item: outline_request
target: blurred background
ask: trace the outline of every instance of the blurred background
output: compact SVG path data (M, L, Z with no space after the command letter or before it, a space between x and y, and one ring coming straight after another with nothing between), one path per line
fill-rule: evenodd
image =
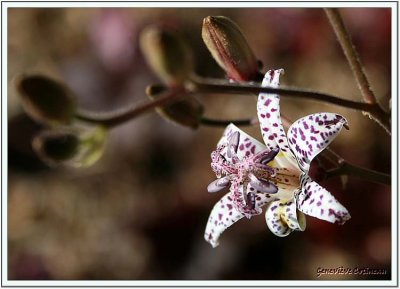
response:
M177 280L240 280L304 280L317 279L317 268L362 267L387 270L387 275L324 275L319 279L391 279L391 188L351 176L344 188L339 177L321 182L351 213L352 219L341 227L307 216L307 230L302 233L295 232L285 238L276 237L267 228L263 214L249 220L241 220L224 233L219 247L214 249L202 238L210 210L223 194L207 194L206 186L215 178L210 167L210 156L224 128L201 127L196 131L167 122L155 113L145 115L111 130L104 155L94 166L85 169L49 168L38 159L31 147L31 139L42 128L25 115L18 101L12 81L20 73L40 73L63 82L77 94L80 107L96 111L108 111L145 99L145 86L160 82L148 67L138 46L138 35L146 25L157 23L174 27L183 33L195 53L196 71L199 75L224 78L224 74L211 57L201 39L202 19L209 15L222 15L230 17L241 27L256 55L264 64L263 70L285 68L282 84L318 90L353 100L362 100L344 56L322 9L172 9L168 8L158 9L33 9L13 8L8 10L8 180L8 279L42 279ZM301 101L284 98L281 102L281 110L293 120L308 114L323 111L340 113L348 119L351 130L342 132L330 147L350 162L390 174L391 162L390 138L375 124L359 112L307 100ZM390 96L391 64L391 10L370 9L342 9L342 14L359 52L374 91L384 107L388 108ZM250 95L235 96L203 95L198 98L206 107L205 115L211 118L243 118L256 116L255 97ZM260 139L259 127L244 127L245 131Z

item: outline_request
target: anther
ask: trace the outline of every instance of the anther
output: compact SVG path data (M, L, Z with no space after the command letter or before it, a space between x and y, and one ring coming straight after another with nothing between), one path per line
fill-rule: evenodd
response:
M220 191L225 188L230 184L230 181L228 176L221 178L215 180L208 185L207 189L209 193L214 193Z

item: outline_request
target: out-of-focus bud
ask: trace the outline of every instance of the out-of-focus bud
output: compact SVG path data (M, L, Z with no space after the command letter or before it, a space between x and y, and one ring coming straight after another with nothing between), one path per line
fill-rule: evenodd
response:
M76 110L76 100L74 94L65 86L47 77L39 75L34 75L30 76L21 76L16 81L16 85L21 101L22 107L29 116L40 123L54 125L70 123Z
M202 36L203 40L214 58L220 66L222 68L226 71L228 78L237 82L252 81L257 80L259 75L257 59L256 59L243 34L237 24L228 18L221 16L209 16L203 19Z
M167 91L169 89L163 85L159 84L153 84L155 85L151 85L147 86L145 92L149 97L157 95Z
M204 109L201 103L193 97L188 96L183 99L164 106L156 108L156 112L162 117L167 120L183 126L189 127L193 129L197 129L204 111ZM165 90L160 90L161 87L155 86L151 86L146 89L146 93L151 100L155 99L162 94Z
M141 33L140 38L140 43L141 49L148 63L156 74L167 84L171 86L179 85L189 76L193 69L193 62L191 50L180 36L174 32L155 26L146 27Z
M93 129L80 131L69 129L46 130L41 132L35 136L32 142L32 147L42 161L50 166L65 165L75 167L87 167L93 165L103 154L105 146L106 135L106 129L100 126Z
M79 146L79 140L78 136L71 132L62 131L54 130L47 130L41 132L36 136L34 138L32 142L33 149L44 162L50 165L54 165L63 162L72 158L77 154Z

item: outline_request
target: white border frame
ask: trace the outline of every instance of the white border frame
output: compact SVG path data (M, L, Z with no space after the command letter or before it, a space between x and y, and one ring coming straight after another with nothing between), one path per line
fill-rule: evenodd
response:
M2 254L1 263L2 287L57 287L62 286L121 287L195 287L261 287L265 286L284 287L331 287L338 286L361 287L398 287L398 194L398 109L398 43L398 1L377 2L347 2L343 1L327 2L316 2L312 1L306 2L295 1L283 2L234 2L223 1L211 2L187 2L181 1L169 2L165 1L149 2L80 2L76 1L64 2L5 2L1 2L2 14L1 31L2 39L1 72L2 96L1 100L2 108L1 118L2 122L2 157L1 161L2 181L2 197L1 201L2 215ZM8 161L7 92L7 15L7 9L19 7L69 7L89 8L100 7L124 7L128 8L153 7L170 7L193 8L220 7L233 7L238 8L243 7L260 7L264 8L281 7L301 7L305 8L318 7L357 7L392 8L392 122L392 243L392 280L339 280L281 281L274 280L256 281L169 281L165 280L149 281L36 281L32 280L26 281L8 280L7 243L7 189L8 185L7 178Z

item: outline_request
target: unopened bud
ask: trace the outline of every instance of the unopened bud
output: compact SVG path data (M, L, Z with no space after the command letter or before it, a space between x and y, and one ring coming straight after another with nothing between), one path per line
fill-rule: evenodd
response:
M76 167L88 167L95 163L103 154L105 146L106 135L106 129L100 126L95 128L82 130L74 129L68 129L46 130L41 132L35 136L32 142L32 147L42 161L50 166L62 165Z
M214 58L221 68L223 68L226 72L229 79L239 82L258 80L259 73L257 61L243 34L237 24L228 18L221 16L209 16L203 19L202 36L203 40Z
M154 26L150 26L143 30L140 36L140 43L141 49L148 63L156 74L167 84L173 86L178 85L188 78L193 69L193 62L191 52L188 46L180 36L172 31L167 30Z
M57 131L48 130L46 131L42 131L41 133L34 137L32 144L34 150L42 160L46 163L50 165L55 165L70 159L74 157L77 154L79 145L79 138L75 134L71 132Z
M167 120L193 129L197 129L199 125L204 109L202 105L199 101L192 97L188 96L182 100L179 100L161 107L157 107L155 110L160 116ZM153 100L162 94L160 93L158 94L148 94L149 98Z
M153 84L155 85L150 85L146 87L145 92L149 97L160 94L167 91L168 88L162 85L158 84Z
M22 106L26 113L35 120L44 124L66 124L70 123L76 110L76 99L72 92L65 86L47 77L39 75L20 77L16 82L17 89L20 97Z

